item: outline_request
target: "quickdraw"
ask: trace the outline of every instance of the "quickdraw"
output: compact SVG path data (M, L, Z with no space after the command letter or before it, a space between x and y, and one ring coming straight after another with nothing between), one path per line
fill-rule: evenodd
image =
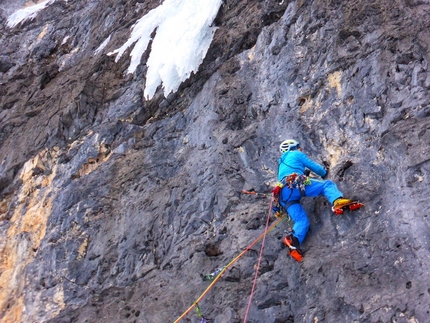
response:
M225 271L241 258L248 251L257 243L261 240L279 224L288 217L283 217L278 219L268 228L255 240L244 250L230 262L230 263L223 267L222 271L217 275L206 289L190 307L179 317L173 323L177 323L189 313L204 297L211 289L214 285L221 277ZM270 211L271 204L269 209Z
M195 303L197 314L201 319L200 323L209 323L208 321L202 314L199 306L198 303Z
M267 193L257 192L253 189L249 190L242 190L242 193L250 195L253 195L261 197L269 197L273 196L269 193Z
M305 175L300 175L296 173L292 174L284 177L280 182L281 183L283 187L287 187L290 189L296 188L301 190L305 190L305 186L312 184L309 178Z
M216 269L215 271L209 274L204 274L206 275L201 274L201 277L203 281L210 281L215 279L218 275L219 274L224 270L225 266L224 267Z

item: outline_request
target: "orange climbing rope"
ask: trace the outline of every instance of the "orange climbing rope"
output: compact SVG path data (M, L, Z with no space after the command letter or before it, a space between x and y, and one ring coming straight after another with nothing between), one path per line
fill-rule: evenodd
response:
M251 303L255 288L261 261L264 248L265 240L266 235L264 235L261 247L256 269L253 283L252 288L249 299L247 308L245 313L244 320L243 322L246 323L247 317L250 309ZM270 204L267 216L265 231L266 233L268 228L272 207L273 202L273 198L272 197Z
M288 217L289 216L285 216L280 218L275 222L267 229L267 227L263 234L262 234L244 250L228 264L221 271L212 282L200 296L179 318L174 321L174 323L178 322L186 316L203 298L221 277L230 266L231 266L238 260L249 250L257 243L263 238L267 235L266 234L273 230L278 224ZM268 211L270 212L271 207Z

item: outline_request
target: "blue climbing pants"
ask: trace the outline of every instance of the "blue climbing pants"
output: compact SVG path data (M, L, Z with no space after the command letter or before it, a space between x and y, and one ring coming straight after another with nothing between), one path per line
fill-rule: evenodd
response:
M303 242L309 229L310 223L307 215L304 209L299 202L302 197L302 195L299 189L289 189L288 187L284 187L281 191L279 202L291 217L294 222L293 228L294 234L298 239L301 244ZM310 185L305 186L305 196L313 197L324 195L332 205L337 198L344 196L338 188L336 184L330 180L322 180L310 179L311 183ZM291 205L292 201L298 201Z

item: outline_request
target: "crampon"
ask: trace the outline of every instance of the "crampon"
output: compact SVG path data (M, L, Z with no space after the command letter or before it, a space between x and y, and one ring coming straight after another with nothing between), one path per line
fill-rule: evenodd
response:
M294 246L292 241L291 236L286 236L284 239L284 244L287 246L289 255L298 262L301 262L303 258L303 256L301 250Z
M337 215L339 215L343 214L345 210L353 211L358 209L364 206L364 204L358 201L347 201L349 202L342 203L338 205L332 207L333 212Z

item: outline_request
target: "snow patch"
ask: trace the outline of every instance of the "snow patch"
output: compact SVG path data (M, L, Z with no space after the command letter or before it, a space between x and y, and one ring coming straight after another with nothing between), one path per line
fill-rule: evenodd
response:
M66 44L68 40L70 37L71 36L65 36L63 39L62 43L60 44L62 45Z
M10 29L14 27L23 21L34 18L38 13L38 12L46 7L50 4L56 1L57 0L47 0L35 5L20 9L15 12L9 17L7 21L7 25Z
M105 40L103 42L94 52L94 55L96 55L102 51L107 45L109 42L111 38L111 35L109 35L109 37Z
M152 34L156 29L156 34L152 43L152 49L146 65L148 66L144 95L148 100L153 97L158 86L163 83L164 94L176 92L182 82L188 78L192 72L196 72L203 60L212 41L216 28L211 25L222 3L222 0L165 0L163 4L152 10L136 22L132 29L131 35L125 44L107 55L116 55L116 63L128 48L134 44L130 55L131 61L127 73L133 73L139 64L143 53L147 50Z

